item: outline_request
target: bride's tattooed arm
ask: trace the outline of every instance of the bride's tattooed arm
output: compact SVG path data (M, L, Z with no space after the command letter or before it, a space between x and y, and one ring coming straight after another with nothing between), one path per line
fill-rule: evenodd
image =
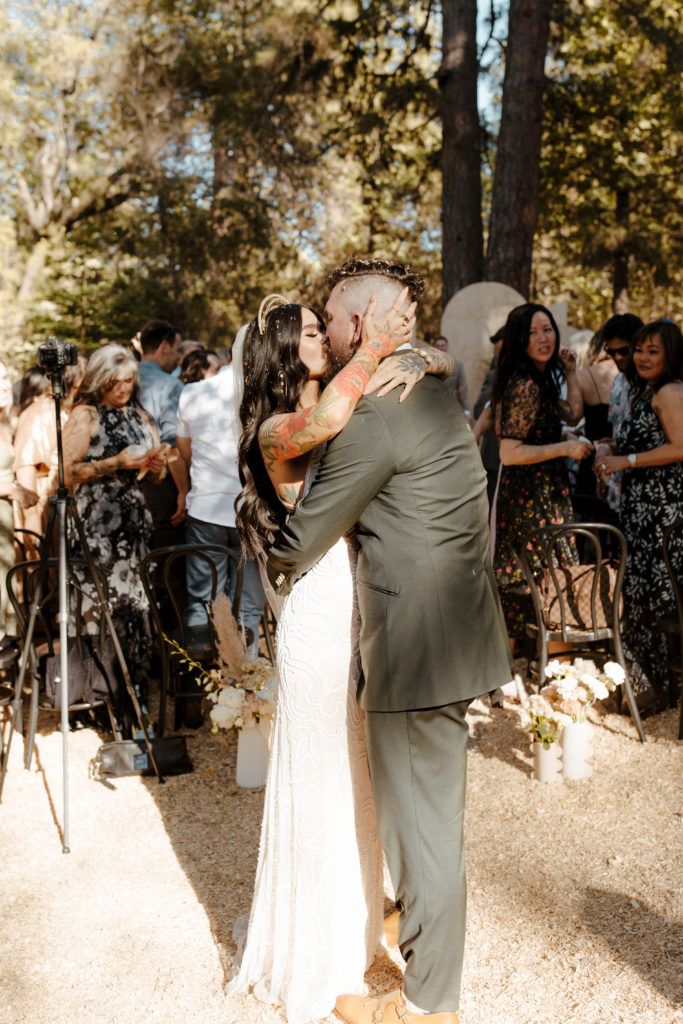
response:
M263 423L259 432L259 441L266 469L271 473L278 464L295 459L338 434L348 421L381 359L411 339L415 323L415 303L411 303L403 314L401 310L407 298L407 289L403 290L379 326L374 324L374 299L370 304L363 322L363 330L360 347L347 364L336 375L320 396L316 404L272 417Z

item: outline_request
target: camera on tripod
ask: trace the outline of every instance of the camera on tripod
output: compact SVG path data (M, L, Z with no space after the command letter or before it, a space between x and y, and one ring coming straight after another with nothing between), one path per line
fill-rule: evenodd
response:
M76 365L78 361L78 351L77 346L59 337L52 336L38 348L38 365L44 368L49 373L53 374L59 372L68 365Z

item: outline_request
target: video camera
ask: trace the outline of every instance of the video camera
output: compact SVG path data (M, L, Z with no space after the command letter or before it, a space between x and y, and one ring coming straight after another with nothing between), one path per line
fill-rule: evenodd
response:
M76 346L59 337L52 336L38 348L38 365L42 367L49 373L53 374L59 372L69 365L76 365L78 361L78 350Z

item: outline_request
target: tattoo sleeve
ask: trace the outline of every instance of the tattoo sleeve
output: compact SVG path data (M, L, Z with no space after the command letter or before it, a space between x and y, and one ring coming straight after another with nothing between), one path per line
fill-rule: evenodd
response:
M428 352L431 360L431 365L427 368L427 373L438 377L441 379L445 379L449 377L453 371L454 365L454 358L448 353L429 345L423 345L422 347Z
M275 416L264 424L258 436L267 471L278 462L296 458L339 433L349 420L368 382L378 365L388 340L384 335L379 334L364 341L347 365L340 370L322 393L316 405L284 415Z
M87 453L89 443L99 421L97 410L88 406L82 406L75 410L65 428L63 440L64 463L66 482L69 486L77 485L116 471L118 461L116 456L99 460L84 461L84 457Z

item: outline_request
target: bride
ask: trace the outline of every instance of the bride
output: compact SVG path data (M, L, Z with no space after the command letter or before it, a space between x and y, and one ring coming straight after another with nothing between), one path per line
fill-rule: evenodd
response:
M227 990L231 993L252 989L257 999L283 1008L289 1024L301 1024L330 1014L339 993L362 990L363 978L381 943L383 920L382 860L368 775L363 714L354 701L359 673L358 639L359 625L354 589L355 553L351 539L340 539L294 587L280 612L277 635L278 700L266 788L259 856L247 937L239 971ZM372 381L380 360L412 338L415 303L408 304L408 289L404 289L378 327L374 321L374 299L367 308L358 352L330 381L329 344L322 321L311 308L289 303L269 308L265 299L258 318L248 325L243 350L244 394L239 414L245 427L240 444L240 469L245 483L236 522L246 549L262 561L286 515L309 489L327 441L343 429L365 389L408 382L397 368L386 368ZM423 375L428 365L420 355L410 356L421 368L410 370L411 383Z

